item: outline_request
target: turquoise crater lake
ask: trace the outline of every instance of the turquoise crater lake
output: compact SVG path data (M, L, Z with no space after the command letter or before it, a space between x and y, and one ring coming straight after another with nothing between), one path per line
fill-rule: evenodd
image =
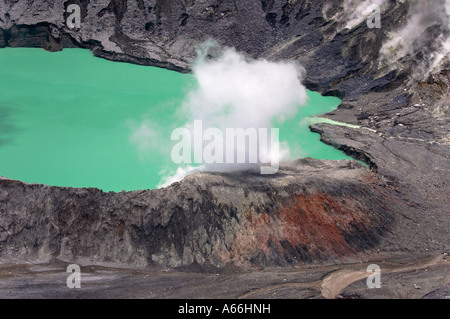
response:
M171 161L170 148L175 142L171 141L171 131L176 127L183 126L186 121L180 114L178 110L189 88L196 84L193 76L159 68L114 62L94 57L90 51L81 49L67 49L54 53L34 48L7 48L0 51L0 175L30 183L39 183L56 186L81 187L96 187L105 191L114 191L146 189L155 189L164 176L175 172L178 166ZM310 157L329 160L351 159L336 149L321 142L319 135L310 131L308 125L308 117L333 110L341 103L338 98L324 97L317 93L309 91L309 103L299 108L299 112L280 126L280 140L289 143L292 158ZM136 131L147 141L136 143ZM150 123L156 131L146 131L146 123Z

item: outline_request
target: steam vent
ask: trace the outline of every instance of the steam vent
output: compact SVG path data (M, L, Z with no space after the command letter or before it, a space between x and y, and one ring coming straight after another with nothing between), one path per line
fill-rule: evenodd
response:
M40 147L25 147L19 158L0 156L0 298L439 298L450 298L449 264L447 258L450 248L450 1L253 0L249 1L78 0L58 1L0 0L0 85L0 154L10 154L8 147L23 147L18 136L40 121L40 116L54 119L55 127L67 128L77 117L67 119L40 109L39 101L58 100L57 110L69 106L57 97L64 84L73 89L73 95L64 94L64 99L77 99L78 106L108 102L81 80L64 83L55 81L47 89L31 94L20 86L27 76L7 63L1 52L41 47L55 55L67 50L83 50L112 71L125 61L128 68L154 68L190 79L159 81L168 90L180 85L179 96L167 92L170 99L153 107L156 115L164 111L181 121L176 124L153 117L119 118L128 136L92 145L92 151L122 141L131 148L114 151L104 158L116 159L129 154L150 168L155 158L171 164L172 128L187 127L203 112L203 128L221 122L219 129L266 127L297 115L308 101L307 94L319 93L325 98L341 99L334 111L313 111L315 122L308 115L293 124L306 125L318 144L339 155L339 159L303 152L304 134L284 136L282 123L279 137L289 139L290 156L281 157L274 174L261 174L259 166L226 167L185 165L173 166L172 175L157 186L160 171L152 173L156 186L110 191L97 186L59 185L32 180L46 161L36 161ZM143 81L126 89L118 82L134 73L123 72L125 77L113 77L105 68L106 93L128 92L125 99L130 101L153 87ZM81 270L81 289L69 289L67 266L78 265ZM367 266L375 264L381 268L381 288L369 288ZM26 108L17 101L24 95L35 115L24 122L18 121ZM123 164L123 170L114 167L104 178L124 175L139 164ZM57 176L81 176L83 170L70 166ZM87 127L95 115L89 106L80 118ZM103 121L114 117L114 111L101 103ZM8 165L29 177L15 177L6 172ZM97 136L94 130L81 144L86 145ZM93 125L110 136L109 126ZM92 157L94 153L78 151L77 156ZM71 138L59 144L75 145ZM155 127L171 131L161 135ZM24 58L21 63L40 64ZM42 75L42 83L53 80ZM131 103L122 109L132 112ZM58 138L57 130L48 138ZM154 144L164 151L153 151ZM147 152L138 154L139 146Z

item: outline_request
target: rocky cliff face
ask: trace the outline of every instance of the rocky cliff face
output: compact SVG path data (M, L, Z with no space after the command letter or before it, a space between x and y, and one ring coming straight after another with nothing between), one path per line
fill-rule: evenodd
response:
M189 266L212 266L223 267L229 265L244 267L301 265L315 263L330 263L363 259L381 249L398 250L405 249L403 241L408 240L408 249L423 248L425 236L414 238L409 234L419 230L414 221L417 203L411 202L398 189L358 163L347 161L336 162L306 159L286 164L276 177L267 177L249 172L231 174L201 173L190 175L181 182L160 190L113 193L104 193L96 189L77 189L32 185L10 180L1 180L1 220L0 255L7 260L59 260L89 263L104 263L140 266L157 265L168 267ZM446 240L442 239L432 245L426 244L429 249L442 249ZM422 227L438 226L436 219L427 222Z
M210 37L255 57L299 60L307 70L306 85L311 89L345 98L341 106L326 117L364 127L359 129L317 123L312 129L320 133L323 140L369 165L370 169L356 163L304 160L284 164L278 175L265 177L246 172L235 174L197 173L165 189L124 193L104 193L95 189L75 189L32 185L5 179L0 180L0 255L3 260L62 260L76 262L112 263L137 266L158 265L173 267L203 265L248 267L348 261L392 254L448 250L449 132L449 73L446 64L416 81L417 66L424 60L424 50L386 64L380 53L388 33L405 23L410 7L409 2L387 1L383 7L383 28L370 30L364 22L348 28L342 4L335 1L286 0L238 1L83 0L61 1L0 0L0 46L31 46L54 50L70 47L89 48L98 56L114 60L159 66L186 72L195 57L194 45ZM81 6L81 29L69 29L65 23L69 13L64 11L72 2Z
M109 59L161 66L181 71L187 71L195 56L194 46L209 38L217 39L223 45L231 46L252 56L274 59L297 59L303 64L308 72L307 84L313 89L338 94L359 95L392 82L400 73L403 78L409 70L375 72L379 52L387 33L397 26L399 20L405 17L409 5L391 1L383 14L390 16L383 19L383 28L368 29L364 23L351 30L347 29L342 4L327 0L318 1L302 0L277 1L273 0L251 1L183 1L103 0L93 2L89 0L57 1L32 1L24 0L12 1L2 0L0 4L0 46L35 46L53 50L76 46L91 48L95 54ZM67 8L72 3L81 7L81 29L69 29L66 22L69 15Z

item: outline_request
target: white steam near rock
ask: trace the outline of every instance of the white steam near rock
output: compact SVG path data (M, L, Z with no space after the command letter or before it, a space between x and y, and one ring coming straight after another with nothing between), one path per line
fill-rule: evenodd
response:
M420 50L424 52L421 62L418 66L415 74L417 78L427 76L430 72L438 70L444 61L448 59L450 51L450 0L423 0L419 1L412 1L405 26L389 34L389 40L384 43L380 53L388 65L406 56L412 57ZM431 29L435 29L432 33L428 33Z
M425 77L431 72L439 71L442 65L445 61L449 61L450 45L450 0L412 0L410 1L397 1L402 5L408 4L409 8L405 21L395 21L401 26L387 34L388 38L383 44L380 54L381 61L383 66L394 66L397 61L406 58L416 59L417 52L422 51L424 56L417 58L418 62L417 68L414 73L414 81ZM381 29L383 29L387 23L384 17L386 10L390 10L390 6L395 5L392 1L382 0L344 0L341 6L342 9L332 18L342 23L342 28L353 29L365 23L372 13L375 5L380 8L381 18Z
M201 135L208 128L216 128L223 132L228 128L257 129L264 128L271 129L274 119L280 123L296 114L299 106L305 104L308 98L306 89L302 84L304 69L296 62L273 62L262 59L250 59L232 48L219 49L214 42L210 41L198 46L198 57L192 69L197 85L187 95L181 107L181 112L187 116L186 128L192 132L192 139L199 139L203 138L193 129L193 121L202 119L203 129ZM204 164L198 168L188 165L179 168L174 175L166 176L159 187L166 186L173 182L181 179L191 172L200 170L217 171L230 171L248 168L248 164L231 163L225 160L227 150L225 150L223 164ZM266 156L278 156L277 160L286 158L290 152L283 142L279 153ZM242 144L237 143L235 148L249 148L247 143ZM214 52L218 52L214 59L209 55ZM248 149L243 150L248 154Z

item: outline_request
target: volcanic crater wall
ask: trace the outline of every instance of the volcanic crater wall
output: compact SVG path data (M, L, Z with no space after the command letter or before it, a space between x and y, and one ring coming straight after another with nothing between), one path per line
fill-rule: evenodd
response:
M123 264L138 266L154 265L175 267L196 265L221 267L231 265L243 267L300 265L304 264L354 260L362 253L379 246L381 241L395 225L396 209L405 208L404 204L396 207L386 205L386 201L397 198L381 188L377 189L362 183L358 179L370 179L380 184L376 176L360 164L347 161L325 163L311 159L291 163L283 168L279 176L268 178L249 172L237 174L197 173L167 188L159 190L112 193L104 193L96 189L79 189L32 185L5 179L1 180L0 256L5 260L60 260L76 262Z

